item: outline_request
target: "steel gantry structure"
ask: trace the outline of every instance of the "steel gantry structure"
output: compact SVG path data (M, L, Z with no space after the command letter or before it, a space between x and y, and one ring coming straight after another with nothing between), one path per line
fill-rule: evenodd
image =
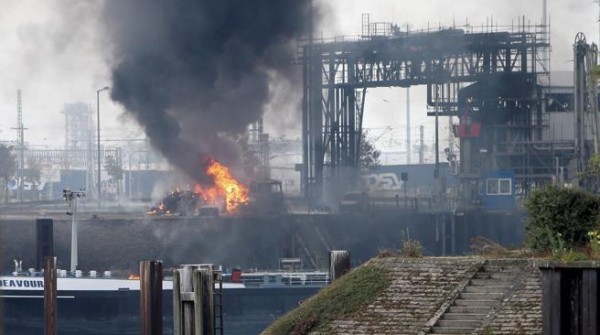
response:
M548 47L548 43L541 40L541 33L523 26L511 31L498 31L476 32L463 29L441 29L434 31L402 32L395 26L391 26L390 33L385 36L369 35L353 40L313 41L302 46L301 57L303 68L303 96L302 119L303 161L301 168L301 181L305 196L312 198L322 198L324 184L354 186L359 165L359 152L366 95L369 88L384 87L409 87L415 85L427 85L428 105L439 107L436 111L440 116L460 115L463 107L477 99L460 93L467 83L485 83L493 86L494 81L510 82L525 90L506 98L528 100L535 84L539 60L537 56L538 48Z

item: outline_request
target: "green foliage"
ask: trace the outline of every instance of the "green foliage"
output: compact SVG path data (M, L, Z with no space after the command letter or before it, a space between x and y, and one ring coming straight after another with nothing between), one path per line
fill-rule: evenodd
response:
M535 191L526 199L525 205L530 216L526 229L527 233L526 243L533 250L537 252L551 252L555 249L559 249L563 252L583 247L588 240L587 233L595 227L600 209L600 201L598 197L581 190L576 190L554 186L549 186Z
M383 290L388 287L391 281L391 276L387 270L367 265L359 268L345 275L304 303L298 308L278 320L262 334L271 335L285 335L290 334L299 335L308 334L315 331L326 331L329 321L356 313L374 301Z
M600 257L600 228L596 228L596 229L589 232L588 233L589 243L591 251L593 257L597 258Z
M16 157L11 153L11 149L5 145L0 145L0 178L6 181L14 175L16 171L17 165Z
M371 169L380 165L379 159L381 152L374 147L373 139L368 136L368 131L363 130L360 137L359 154L359 168L363 171Z
M405 257L414 258L418 258L423 256L423 247L421 243L417 240L411 239L407 228L406 232L402 231L401 234L401 239L402 245L400 251L401 256Z
M596 194L600 192L600 155L592 155L588 161L584 170L579 174L579 178L581 178L582 186L586 189Z
M0 145L0 178L2 182L0 190L4 189L4 203L8 202L9 195L8 192L8 180L13 177L16 171L17 165L16 157L11 153L11 148L4 145Z
M106 170L108 175L112 177L113 180L121 180L123 179L124 171L120 163L112 156L107 156L105 159L105 163L104 167Z
M41 178L41 169L37 160L33 159L29 159L28 162L27 166L28 167L23 170L23 179L27 181L29 181L35 184L39 183Z
M553 259L563 262L572 262L579 261L588 260L589 258L586 254L581 251L579 251L570 249L565 251L557 254L553 254Z
M420 242L421 241L410 239L410 238L403 241L401 251L401 255L405 257L406 257L416 258L424 256L422 254L423 248Z

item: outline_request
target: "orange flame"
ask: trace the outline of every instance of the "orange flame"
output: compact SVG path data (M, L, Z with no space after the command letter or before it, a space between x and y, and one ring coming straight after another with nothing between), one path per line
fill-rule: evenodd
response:
M205 202L215 202L219 199L225 199L226 212L230 213L234 212L240 207L238 206L248 203L248 188L243 184L236 180L230 173L229 168L216 161L211 159L208 167L206 173L214 179L214 186L202 186L198 184L195 185L195 193L200 194Z

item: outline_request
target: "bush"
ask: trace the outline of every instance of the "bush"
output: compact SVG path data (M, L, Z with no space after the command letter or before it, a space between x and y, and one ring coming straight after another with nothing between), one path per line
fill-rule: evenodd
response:
M422 254L423 248L421 244L418 240L414 240L409 238L409 239L404 240L402 245L401 254L402 256L407 257L415 258L422 257Z
M598 197L581 190L576 190L554 186L549 186L535 191L526 199L525 205L529 213L530 217L526 227L527 233L526 243L532 250L543 253L555 251L559 243L561 249L568 250L584 247L588 239L587 235L596 225L600 208L600 201Z

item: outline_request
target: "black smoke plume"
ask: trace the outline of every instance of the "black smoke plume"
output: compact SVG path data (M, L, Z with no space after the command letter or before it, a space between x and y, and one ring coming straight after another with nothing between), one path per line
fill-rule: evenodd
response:
M239 165L237 147L231 137L245 131L249 124L259 119L270 96L269 83L274 78L290 78L295 54L296 40L307 31L312 0L194 0L158 1L127 0L123 1L105 1L104 19L112 46L112 75L111 98L124 106L144 128L152 143L167 159L197 181L208 182L198 162L205 162L207 154L230 165Z

